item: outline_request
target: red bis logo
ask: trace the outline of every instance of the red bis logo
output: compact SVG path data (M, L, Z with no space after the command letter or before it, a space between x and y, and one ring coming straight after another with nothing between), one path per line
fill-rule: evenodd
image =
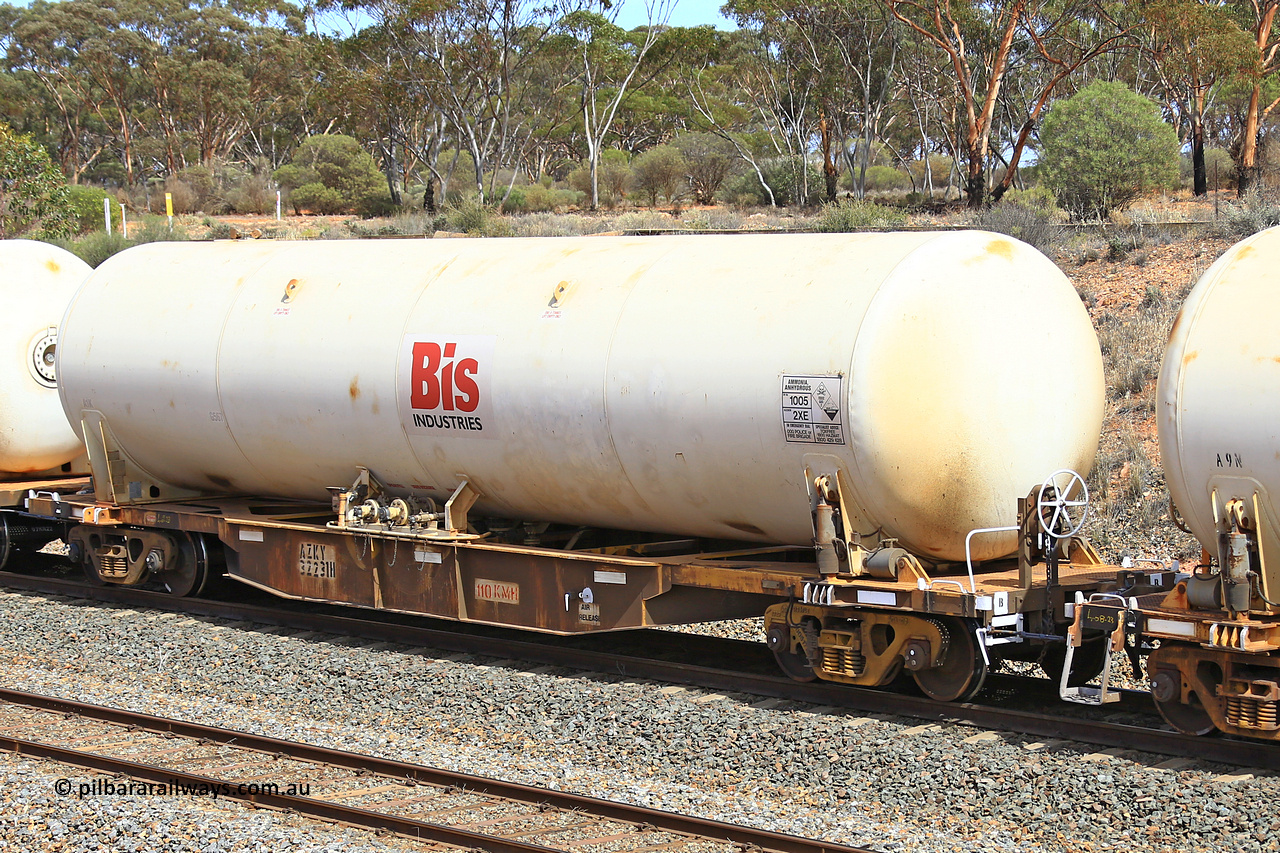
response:
M477 359L466 358L455 361L456 343L444 343L443 350L438 342L414 342L412 349L411 386L411 408L430 410L442 407L447 411L474 412L479 404L479 389L474 377L479 369Z

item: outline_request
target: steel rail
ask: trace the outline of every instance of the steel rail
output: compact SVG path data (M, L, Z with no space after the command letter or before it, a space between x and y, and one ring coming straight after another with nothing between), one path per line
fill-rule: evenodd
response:
M149 731L176 735L307 762L360 771L441 787L449 787L537 806L547 806L629 824L651 826L662 831L783 853L872 853L864 848L810 839L564 792L228 729L71 700L0 688L0 701ZM303 814L402 834L467 848L477 847L493 853L552 853L553 848L307 797L279 793L239 792L234 784L218 792L223 796L276 808L293 809ZM161 783L179 781L186 785L224 785L226 780L23 739L0 736L1 749Z
M0 586L56 594L62 594L203 616L245 620L309 631L321 631L507 659L514 658L538 663L719 690L938 722L970 725L981 728L1196 759L1245 767L1280 770L1280 744L1216 737L1194 737L1175 732L1097 720L1024 711L974 703L944 703L918 696L823 682L799 683L783 676L757 674L537 643L329 614L307 613L200 599L180 599L160 593L117 587L93 587L77 582L0 572Z

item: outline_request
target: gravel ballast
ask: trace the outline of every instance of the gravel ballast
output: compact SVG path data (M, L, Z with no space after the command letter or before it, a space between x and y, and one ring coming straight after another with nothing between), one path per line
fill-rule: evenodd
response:
M1091 747L882 716L862 717L749 696L729 695L386 644L22 594L0 593L0 667L10 687L528 783L888 851L1213 850L1280 850L1280 781L1274 775L1147 755L1095 751ZM181 798L78 800L55 797L51 779L93 779L94 773L10 757L0 764L9 803L21 802L22 821L0 819L0 849L246 849L376 849L394 842L227 803ZM217 839L170 847L157 827L197 827L218 826ZM107 824L116 833L105 847L94 846Z

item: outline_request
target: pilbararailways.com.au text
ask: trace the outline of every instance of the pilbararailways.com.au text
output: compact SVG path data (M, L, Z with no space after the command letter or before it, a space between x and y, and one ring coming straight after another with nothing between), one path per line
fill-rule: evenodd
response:
M311 789L310 782L295 782L282 785L274 782L233 783L205 782L189 782L177 779L159 782L102 777L86 780L58 779L54 784L55 792L60 796L75 796L79 799L90 797L146 797L187 796L208 797L214 799L220 797L241 797L262 795L309 796Z

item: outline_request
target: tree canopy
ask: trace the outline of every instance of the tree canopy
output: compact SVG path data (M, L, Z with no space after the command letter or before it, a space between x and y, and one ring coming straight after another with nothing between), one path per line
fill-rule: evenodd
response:
M262 182L275 173L307 208L343 209L377 197L379 205L425 204L461 193L492 203L510 199L513 190L585 171L585 205L598 203L609 150L631 160L651 149L673 143L686 161L685 185L701 204L724 192L773 204L830 201L843 189L858 197L901 180L917 193L950 192L978 206L1021 184L1023 153L1050 145L1046 114L1099 79L1151 98L1191 157L1194 190L1205 192L1204 149L1230 151L1241 188L1259 179L1277 123L1280 94L1275 16L1280 0L993 0L729 0L724 10L742 27L733 33L665 25L669 0L651 0L649 23L626 31L616 23L616 5L602 0L324 0L303 6L286 0L36 0L27 7L0 6L0 108L11 127L41 143L69 182L144 189L197 170ZM298 179L285 169L310 138L347 137L367 155L359 187ZM262 205L263 186L211 194ZM612 177L607 197L626 190Z

